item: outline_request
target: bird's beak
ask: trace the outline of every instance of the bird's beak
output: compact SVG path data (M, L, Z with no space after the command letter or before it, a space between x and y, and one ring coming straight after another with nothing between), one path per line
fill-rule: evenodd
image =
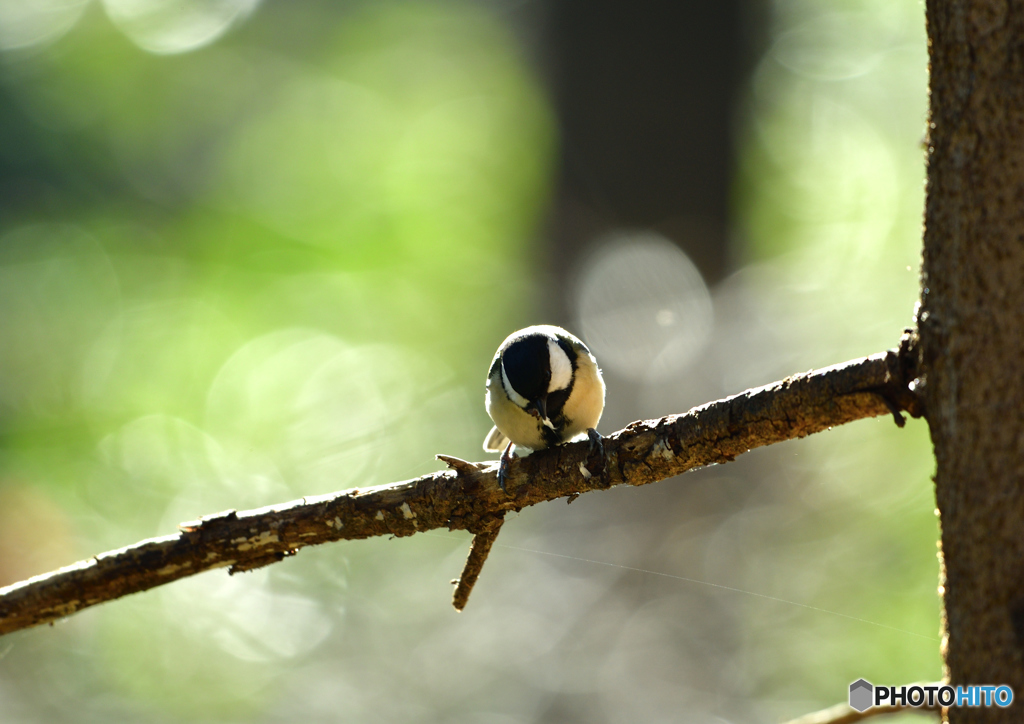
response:
M541 420L547 420L546 399L546 395L541 397L531 403L530 408L534 410L538 413Z

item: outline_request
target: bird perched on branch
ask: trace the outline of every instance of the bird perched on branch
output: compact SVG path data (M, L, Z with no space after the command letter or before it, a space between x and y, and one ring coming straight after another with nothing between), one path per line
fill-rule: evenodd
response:
M498 480L503 490L508 475L513 446L531 451L548 448L588 434L592 449L603 449L601 437L595 429L604 408L605 385L596 360L584 343L562 328L550 325L536 325L514 332L500 345L490 367L486 384L486 410L495 424L483 443L484 450L490 452L502 451Z

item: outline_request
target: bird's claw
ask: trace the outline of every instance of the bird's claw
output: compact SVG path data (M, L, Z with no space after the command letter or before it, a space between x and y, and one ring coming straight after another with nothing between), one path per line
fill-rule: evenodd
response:
M591 455L598 450L603 462L605 454L602 436L593 428L589 428L587 431L589 443L589 451Z
M511 461L511 449L514 444L510 441L506 446L500 457L497 478L499 487L504 493L506 490L506 482L510 475Z

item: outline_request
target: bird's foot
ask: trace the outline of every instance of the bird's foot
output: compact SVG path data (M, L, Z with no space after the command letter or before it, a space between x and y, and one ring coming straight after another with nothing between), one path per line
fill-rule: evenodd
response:
M510 441L506 446L500 457L499 464L499 468L497 474L498 485L503 492L506 491L506 482L510 474L512 456L511 451L514 444Z
M587 432L589 443L589 453L593 454L595 451L599 453L602 461L602 470L607 465L602 436L593 428L588 428Z

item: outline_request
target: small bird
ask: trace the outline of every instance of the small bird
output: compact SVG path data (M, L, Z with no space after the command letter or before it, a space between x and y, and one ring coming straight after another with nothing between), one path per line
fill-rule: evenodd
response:
M498 476L499 485L504 489L510 466L512 445L532 451L548 448L587 434L592 448L604 449L596 428L604 407L605 385L595 358L584 343L563 328L550 325L535 325L515 332L507 337L497 350L489 370L486 385L486 410L495 424L483 443L484 451L502 453Z

